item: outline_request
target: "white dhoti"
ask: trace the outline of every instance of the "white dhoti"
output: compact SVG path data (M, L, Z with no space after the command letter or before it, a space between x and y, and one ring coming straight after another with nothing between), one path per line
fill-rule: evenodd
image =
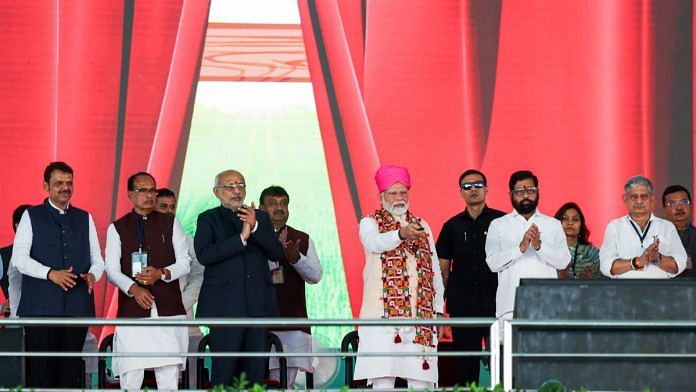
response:
M426 381L438 384L438 367L437 356L430 355L436 351L436 347L426 347L413 343L415 335L415 327L398 327L398 333L401 338L400 344L394 341L396 332L394 327L381 327L360 327L358 331L359 337L358 353L381 352L398 353L413 353L413 356L371 357L357 357L354 379L368 379L368 384L371 384L371 379L385 377L396 377Z
M278 336L282 343L284 352L292 353L307 352L312 352L312 339L310 335L302 331L270 331L274 334ZM287 364L288 368L295 367L307 372L312 372L312 357L287 357ZM279 369L279 362L277 357L272 357L269 361L269 369ZM271 352L275 352L274 348Z
M188 346L188 332L187 327L165 327L159 326L155 327L139 326L117 326L115 330L113 348L114 353L176 353L187 352ZM114 357L112 364L114 374L123 374L130 371L141 369L148 369L172 365L178 365L179 369L183 371L186 357L170 356L172 357ZM186 319L186 315L162 317L158 316L156 307L153 305L150 318L169 319Z

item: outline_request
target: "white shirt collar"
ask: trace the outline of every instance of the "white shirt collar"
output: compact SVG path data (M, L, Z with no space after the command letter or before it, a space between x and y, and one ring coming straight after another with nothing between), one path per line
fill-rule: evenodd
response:
M65 210L62 209L53 204L49 197L48 201L50 205L50 206L59 211L59 214L63 214L67 213L68 208L69 210L70 205L69 202L66 206Z
M523 219L528 220L520 214L514 207L512 213L513 215L513 216L522 218ZM530 217L530 219L533 217L539 216L541 214L538 208L537 208Z
M632 222L637 225L638 223L630 217L631 216L627 214L626 216L630 222ZM654 217L655 217L651 211L648 221L649 222L653 221Z

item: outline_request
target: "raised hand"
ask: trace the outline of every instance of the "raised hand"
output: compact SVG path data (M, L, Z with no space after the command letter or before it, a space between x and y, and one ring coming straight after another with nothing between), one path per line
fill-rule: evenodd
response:
M423 227L416 221L412 221L407 225L401 227L399 231L400 237L406 240L416 240L421 237L426 235Z
M256 223L256 219L255 206L252 201L251 206L243 205L237 210L237 215L242 222L247 223L252 231Z
M530 232L531 236L530 244L535 250L540 248L541 246L541 233L538 228L537 224L532 224L529 229L528 231Z

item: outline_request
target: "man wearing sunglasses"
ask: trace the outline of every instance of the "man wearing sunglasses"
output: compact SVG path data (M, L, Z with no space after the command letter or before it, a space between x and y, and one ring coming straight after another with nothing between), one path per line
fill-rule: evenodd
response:
M436 247L445 287L446 309L451 317L495 317L495 295L498 283L497 274L491 272L486 264L485 247L486 238L491 221L504 215L504 212L490 208L485 204L488 191L486 176L478 170L468 169L459 177L458 186L461 196L466 203L465 210L446 221L437 240ZM481 351L481 339L489 335L487 328L452 328L452 334L455 351ZM480 357L460 357L458 361L459 386L464 386L472 382L479 383Z
M628 214L612 221L607 225L599 255L600 259L600 269L604 275L614 278L671 278L682 272L686 265L687 255L674 225L669 221L656 217L651 213L654 202L653 186L650 180L642 176L634 176L627 181L624 187L623 200L628 210Z
M498 273L498 287L496 297L496 317L500 320L511 319L514 308L515 292L521 278L543 278L548 279L557 278L557 270L562 270L570 263L571 256L567 246L565 235L560 222L551 216L544 215L537 208L539 200L539 190L538 179L531 171L517 171L511 175L509 182L510 195L513 211L491 222L486 242L486 261L492 272Z
M696 278L696 271L693 267L693 261L696 256L696 227L693 226L692 219L691 196L689 190L681 185L670 185L664 191L662 195L662 202L666 219L674 224L683 245L687 253L687 261L685 269L678 277L683 278Z

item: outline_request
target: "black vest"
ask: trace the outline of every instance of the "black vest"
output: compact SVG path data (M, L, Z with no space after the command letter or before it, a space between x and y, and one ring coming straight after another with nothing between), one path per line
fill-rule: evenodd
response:
M281 317L303 318L307 318L305 287L305 281L285 257L280 261L280 265L283 269L284 275L284 283L273 285L275 286ZM309 236L305 233L297 230L289 226L286 226L288 232L287 237L287 241L296 242L299 238L299 250L303 255L307 255L309 243ZM286 329L297 330L301 330L310 333L310 327L293 327ZM280 328L277 330L282 330L285 328ZM278 234L283 230L281 229Z
M67 269L72 267L75 275L87 273L91 265L89 241L89 216L87 212L72 206L68 208L65 214L61 214L45 200L43 204L28 208L33 233L30 257L53 269ZM38 279L22 274L21 298L16 314L21 317L36 316L56 316L95 317L93 294L88 294L87 284L79 277L74 287L66 291L48 279Z
M142 250L148 252L148 265L157 268L164 268L175 263L176 259L172 242L174 217L154 211L143 220L144 234L144 241ZM158 314L164 316L185 315L186 312L182 303L179 281L177 279L170 282L159 280L151 286L142 286L149 290L155 298ZM138 251L140 245L138 235L136 216L132 211L113 223L119 235L121 243L121 271L128 276L132 276L131 254ZM134 299L119 290L117 317L133 317L144 318L150 316L150 310L141 308Z

